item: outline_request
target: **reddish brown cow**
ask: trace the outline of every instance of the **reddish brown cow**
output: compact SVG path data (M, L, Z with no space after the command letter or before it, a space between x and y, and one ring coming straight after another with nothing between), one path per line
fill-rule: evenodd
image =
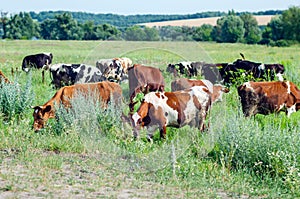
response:
M217 84L213 85L209 80L201 80L182 78L180 78L176 80L175 79L172 83L171 81L171 90L173 91L177 91L182 90L193 87L194 86L205 86L211 92L212 98L212 103L216 102L217 101L222 101L222 97L223 93L228 93L229 91L229 89L221 85Z
M165 83L163 76L161 72L158 68L156 68L149 66L145 66L137 64L134 65L128 69L129 87L130 97L130 101L129 108L130 106L130 110L132 113L134 108L135 102L134 104L133 100L136 95L136 94L141 92L145 94L151 91L164 91Z
M266 115L272 113L277 113L281 111L285 111L288 117L294 112L298 111L300 108L300 91L294 83L287 81L281 82L283 81L271 82L250 82L245 83L238 87L238 93L241 101L243 113L247 117L258 114Z
M0 83L2 80L3 79L5 83L11 83L8 78L4 75L4 74L0 69Z
M79 94L95 94L96 99L102 101L101 107L106 108L109 101L111 101L111 97L115 102L117 104L119 104L122 98L122 90L119 84L113 82L103 81L105 82L91 83L81 84L77 84L60 88L50 100L43 105L33 107L34 111L33 113L34 121L33 127L36 132L45 126L46 121L50 118L55 118L55 104L59 105L61 103L64 107L69 108L71 107L70 99Z
M135 127L134 131L134 135L137 136L140 127L148 127L148 130L152 132L158 128L160 131L160 136L165 139L166 133L166 128L167 126L179 128L186 125L199 128L202 131L206 129L204 124L206 117L207 113L211 106L211 95L209 91L206 86L195 86L186 90L171 92L151 92L145 95L142 103L137 112L132 115L132 119ZM151 138L153 134L148 134L149 138Z

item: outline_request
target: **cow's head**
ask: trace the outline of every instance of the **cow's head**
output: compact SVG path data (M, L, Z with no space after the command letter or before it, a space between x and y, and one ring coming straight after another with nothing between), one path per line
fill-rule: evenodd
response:
M215 102L222 101L222 97L223 93L228 93L230 91L229 88L228 88L224 86L219 84L215 84L213 87L212 100L213 104Z
M284 70L285 70L283 65L279 64L265 64L266 68L266 69L270 75L270 79L273 80L275 79L275 75L277 77L279 81L284 81L284 77L283 76Z
M166 71L173 74L174 76L178 76L178 74L175 64L168 64Z
M53 109L51 105L47 105L45 106L38 106L32 107L34 110L33 115L34 119L33 128L35 131L38 131L44 127L46 122L49 118L55 118Z

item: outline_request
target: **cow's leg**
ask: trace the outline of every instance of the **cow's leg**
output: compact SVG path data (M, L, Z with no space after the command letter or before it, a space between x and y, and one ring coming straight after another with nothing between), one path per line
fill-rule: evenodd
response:
M44 83L45 82L44 77L44 70L42 70L42 83Z
M166 126L162 126L164 127L160 128L160 138L165 139L166 137Z
M202 110L200 114L198 116L198 120L199 124L198 128L202 133L204 131L206 127L205 126L205 122L206 114L204 110Z
M130 99L129 107L130 113L131 114L133 114L134 110L134 107L137 102L133 102L133 99Z
M134 111L134 107L137 102L133 102L134 98L136 97L137 93L141 92L141 88L137 88L137 90L136 88L130 96L130 101L129 105L130 113L132 114Z

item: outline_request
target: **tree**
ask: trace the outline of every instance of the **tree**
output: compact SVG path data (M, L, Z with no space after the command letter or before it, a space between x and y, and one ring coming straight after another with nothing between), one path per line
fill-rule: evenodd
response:
M233 43L242 41L245 32L244 23L242 19L235 14L234 10L232 10L227 13L229 14L223 17L222 17L217 20L217 24L213 29L211 35L214 41L221 42L226 42Z
M6 33L5 37L7 38L14 39L30 39L34 37L39 37L39 25L35 22L33 21L31 17L28 13L24 13L20 12L20 13L10 17L6 27Z
M195 28L192 34L193 34L193 39L196 41L211 41L212 39L211 35L213 30L213 26L208 24L203 24L202 26Z
M233 43L241 41L243 38L245 30L244 28L244 24L240 17L232 15L229 15L222 18L220 18L224 20L220 20L221 32L221 38L222 42L226 42Z
M60 40L78 40L82 39L83 35L82 29L78 26L77 21L73 19L71 14L69 13L63 13L63 14L55 16L55 20L54 33L54 37Z
M96 28L93 21L89 21L85 22L85 23L81 25L83 33L83 38L81 39L86 40L96 40L98 39L96 35L96 31L95 33Z
M161 39L165 41L165 40L172 41L180 41L184 40L184 36L185 37L181 27L175 26L164 26L159 28L159 34Z
M23 14L21 13L19 13L23 15L21 18L22 19L21 21L23 25L23 30L22 28L23 34L23 38L30 39L34 37L40 37L39 31L40 33L40 28L38 23L33 21L33 20L29 14L24 12Z
M299 42L300 42L300 7L299 7L294 6L290 8L282 13L282 18L283 35L284 39L291 40L295 40Z
M271 31L271 40L275 41L280 40L284 38L283 35L284 37L284 30L283 26L282 15L278 15L278 16L273 17L269 23L268 23L267 27L270 27Z
M158 30L156 28L152 28L146 27L145 26L144 31L146 35L145 40L148 41L158 41L160 39L159 36Z
M125 40L132 41L141 41L145 40L146 36L146 34L143 29L139 26L135 25L135 26L128 27L125 31L124 36Z
M261 32L258 26L257 20L252 16L254 15L247 13L245 13L239 16L243 20L245 32L244 35L244 39L245 43L249 44L253 44L258 43L261 39Z
M4 38L2 39L6 38L6 26L8 21L8 17L7 16L8 12L2 12L1 10L0 15L0 23L2 30L0 28L0 37Z
M52 40L59 39L55 37L56 33L56 20L52 19L47 19L43 21L40 25L40 34L43 39Z
M222 42L221 33L222 32L221 27L221 22L222 24L221 19L223 18L219 18L217 21L217 25L213 27L213 29L211 33L212 40L218 42Z
M104 37L102 38L99 39L107 40L111 40L120 39L121 37L121 32L115 27L109 24L103 24L102 27L102 29L104 33Z

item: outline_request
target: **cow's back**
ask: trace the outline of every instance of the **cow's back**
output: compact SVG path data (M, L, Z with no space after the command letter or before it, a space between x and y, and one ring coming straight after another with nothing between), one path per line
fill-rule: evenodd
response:
M184 78L180 78L171 82L171 90L173 91L177 91L186 89L190 88L194 86L206 86L212 94L213 92L213 84L208 80L202 80L190 79Z
M144 66L135 64L134 66L129 68L128 73L129 83L129 87L130 95L131 95L136 92L134 91L138 88L150 87L149 91L161 90L160 91L164 90L165 83L162 74L158 68L156 68L148 66Z
M113 98L114 102L119 103L122 98L122 90L119 84L112 82L105 81L103 82L79 84L77 84L63 87L61 92L60 99L64 105L66 105L70 104L69 100L73 98L74 96L79 95L95 97L92 95L98 95L98 100L100 100L106 104Z

